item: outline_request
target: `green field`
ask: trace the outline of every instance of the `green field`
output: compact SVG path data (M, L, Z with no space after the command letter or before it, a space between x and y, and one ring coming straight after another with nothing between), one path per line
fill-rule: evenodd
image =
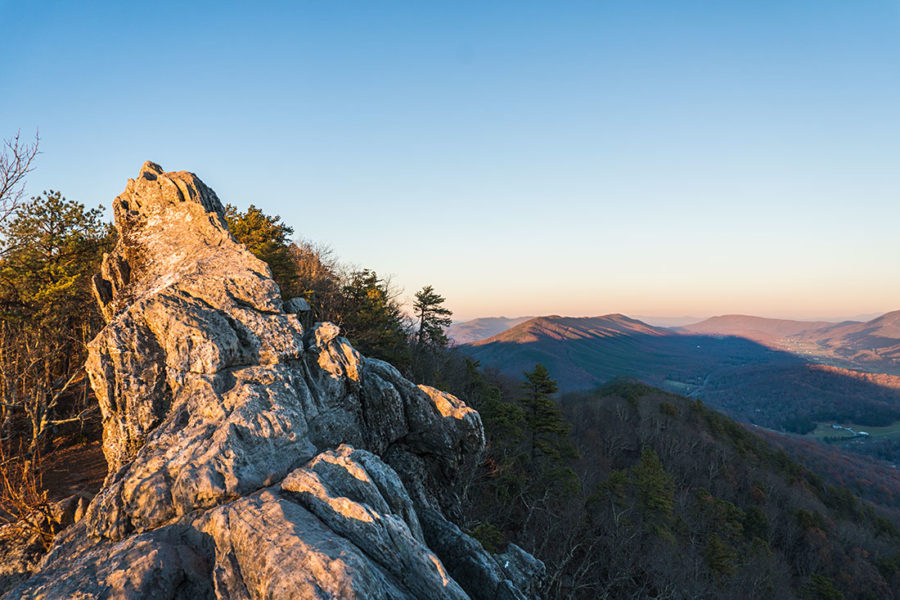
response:
M900 420L887 426L868 426L849 423L838 423L838 425L851 429L855 432L867 432L870 438L883 438L900 437ZM836 423L830 422L818 422L815 430L808 435L818 439L829 438L843 438L850 439L858 436L845 429L835 429L831 426Z

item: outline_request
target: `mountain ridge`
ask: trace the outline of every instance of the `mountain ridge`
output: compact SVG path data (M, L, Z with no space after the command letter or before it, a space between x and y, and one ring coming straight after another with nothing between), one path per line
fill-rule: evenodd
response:
M563 392L589 390L620 376L628 376L665 389L705 401L743 421L777 429L806 430L812 422L831 419L852 422L865 419L865 425L886 424L900 419L900 393L889 370L873 373L846 359L825 360L793 349L729 334L705 334L675 329L653 327L621 314L593 318L550 316L533 318L493 337L460 347L462 352L507 376L515 377L541 363L548 368ZM786 324L761 321L771 329L784 330ZM895 321L892 314L881 323L886 326ZM789 331L796 331L796 324L788 322ZM834 368L824 370L823 363Z
M471 346L480 346L500 342L511 342L526 343L537 340L542 334L557 340L574 339L584 339L592 337L608 337L613 335L630 334L669 335L667 328L655 327L620 313L592 317L568 317L553 315L532 318L492 337L474 342Z

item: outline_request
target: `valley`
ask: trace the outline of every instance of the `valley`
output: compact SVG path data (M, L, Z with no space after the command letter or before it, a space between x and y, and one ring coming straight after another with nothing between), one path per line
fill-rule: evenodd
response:
M619 314L585 318L552 316L529 319L491 337L462 345L460 351L508 376L514 376L542 362L559 381L562 392L588 391L618 377L631 377L682 395L700 400L742 421L779 431L812 435L822 423L833 424L850 423L874 432L900 421L900 369L893 353L900 340L895 326L899 313L894 312L865 323L841 323L792 321L742 316L717 317L679 328L655 327ZM859 352L860 343L877 349L877 353ZM873 436L865 444L857 439L856 445L868 445L887 436Z

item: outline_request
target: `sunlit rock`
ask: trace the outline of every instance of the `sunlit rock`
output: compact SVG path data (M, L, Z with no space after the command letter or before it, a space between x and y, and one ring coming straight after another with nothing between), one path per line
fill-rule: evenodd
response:
M90 344L87 369L103 414L103 448L110 469L103 488L73 525L61 533L30 579L7 593L8 598L431 598L533 598L541 564L521 551L501 563L444 517L459 510L457 494L484 449L484 436L479 414L451 395L407 381L392 365L361 356L331 323L318 323L305 332L296 314L305 310L302 302L283 302L266 266L229 235L217 195L190 172L168 173L149 162L113 204L119 239L94 280L95 294L108 324Z

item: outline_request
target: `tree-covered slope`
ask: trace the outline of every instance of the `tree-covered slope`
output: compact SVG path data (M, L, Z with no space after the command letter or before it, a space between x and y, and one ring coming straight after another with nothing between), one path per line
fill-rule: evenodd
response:
M753 431L696 401L626 379L618 379L594 392L570 394L560 401L576 453L557 463L558 483L548 478L548 469L536 474L547 482L543 490L534 488L527 464L510 461L512 435L527 441L527 427L517 429L496 393L482 412L489 440L488 466L473 487L470 520L482 533L519 543L544 560L550 569L550 597L612 598L900 598L900 535L891 512L860 499L847 488L834 486ZM500 489L510 500L504 508L478 500L495 498ZM571 468L579 481L575 490L565 467Z
M595 393L567 399L565 412L573 426L573 438L583 458L580 468L588 495L585 514L590 528L607 548L609 559L603 570L611 591L679 589L688 597L806 597L891 598L900 593L900 582L894 577L900 534L890 519L846 489L830 485L742 425L696 402L629 381L617 381Z

